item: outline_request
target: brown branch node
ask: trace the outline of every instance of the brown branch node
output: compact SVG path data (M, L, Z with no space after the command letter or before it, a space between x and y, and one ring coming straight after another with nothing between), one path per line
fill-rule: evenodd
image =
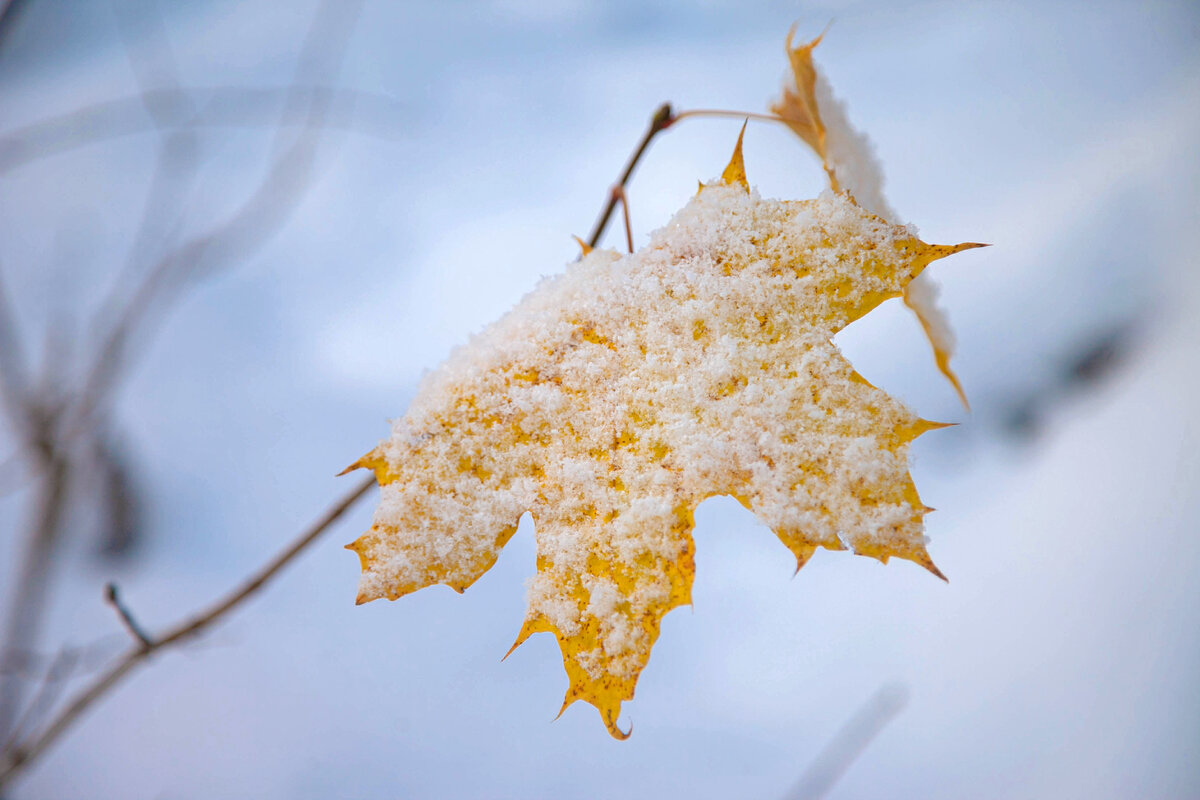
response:
M105 592L105 599L114 609L128 631L140 644L143 650L151 650L155 645L153 639L149 636L137 621L130 610L122 601L116 584L111 582L106 585Z

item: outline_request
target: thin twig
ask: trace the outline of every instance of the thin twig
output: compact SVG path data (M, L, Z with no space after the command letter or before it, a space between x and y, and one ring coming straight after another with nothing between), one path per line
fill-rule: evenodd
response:
M670 103L663 103L654 113L646 130L627 162L614 188L624 188L628 183L638 163L656 135L670 126L675 120ZM618 195L611 189L605 206L595 223L588 240L589 247L597 247L617 203Z
M189 93L183 93L181 97L163 102L150 94L151 89L162 88L179 90L181 86L180 75L159 3L135 4L126 0L110 0L120 33L135 79L142 90L142 98L146 111L159 129L166 130L193 114L192 99Z
M60 357L53 337L44 352L44 388L30 391L29 397L39 399L36 405L27 400L25 434L40 442L43 465L48 467L43 478L42 501L35 524L30 530L3 638L3 651L32 648L37 642L45 604L53 577L53 552L61 535L64 516L70 499L67 488L75 471L71 438L75 432L93 432L99 427L91 417L92 405L99 403L99 395L88 394L94 384L86 382L78 402L84 411L75 415L85 420L75 430L60 424L57 400L61 392L55 377L63 372L66 359ZM152 186L129 259L134 265L148 248L163 216L170 214L174 204L168 201L183 194L174 190L175 172L167 169L178 149L172 140L194 135L189 132L166 134ZM135 18L128 7L117 6L117 14L133 70L144 91L149 89L156 73L174 85L177 72L158 15L141 11L138 18L159 22L158 34L163 46L150 55L133 46ZM17 736L16 716L25 694L25 684L17 675L0 676L0 737ZM168 109L147 105L147 110L158 125L164 127L172 120ZM53 325L47 330L51 337L60 336L65 326ZM119 320L114 330L123 330Z
M46 469L38 514L31 528L3 648L7 652L31 650L47 582L44 578L67 506L67 475L71 470L70 449L75 437L95 432L124 368L130 364L130 339L136 334L145 335L150 320L159 319L189 279L247 257L282 229L310 184L321 130L333 99L330 90L307 92L304 87L335 79L362 1L324 0L317 9L302 49L296 75L285 96L285 117L303 113L305 125L293 143L284 148L284 125L277 126L271 166L257 188L231 219L163 254L145 276L108 329L100 332L94 360L89 364L69 409L62 415L43 402L29 409L28 437L44 445ZM217 606L157 640L139 635L139 644L69 704L39 733L0 756L0 783L54 740L77 716L151 653L206 626L250 595L302 549L368 488L366 483L318 528ZM24 687L13 675L0 675L0 740L10 734ZM140 97L158 127L174 124L177 114L150 101L145 86ZM147 60L134 65L139 78L149 79L154 65Z
M136 620L132 613L125 604L121 601L117 585L111 582L106 585L105 594L105 600L114 608L122 622L131 635L137 640L144 649L149 649L154 646L154 642Z
M622 208L624 224L626 236L628 252L632 254L634 251L628 196L623 187L619 186L614 186L612 190L619 200Z
M785 800L815 800L824 797L873 740L907 705L909 691L901 685L891 684L882 687L869 699L823 748L788 794Z
M137 275L155 258L154 247L169 250L175 243L167 233L169 219L178 224L184 197L197 175L199 164L196 132L181 125L196 114L191 93L182 89L178 70L159 7L153 3L149 9L134 6L127 0L111 0L133 74L142 90L140 95L145 111L162 134L155 163L144 202L142 214L126 258L126 263L98 317L101 321L113 318L118 312L120 286L136 285ZM158 89L171 90L167 96L160 95Z
M69 475L69 461L54 454L50 459L48 470L43 479L36 509L26 539L15 589L5 623L4 635L0 649L0 660L7 660L9 653L32 650L40 626L48 587L47 577L65 513ZM24 684L19 675L0 674L0 739L11 734L24 694Z
M3 754L4 761L0 765L0 789L22 769L28 766L95 703L102 698L128 674L154 654L183 640L198 635L222 619L259 590L314 542L324 532L347 512L375 483L374 476L368 476L356 487L330 508L306 531L232 592L192 618L182 621L157 638L149 638L149 644L135 646L75 697L38 733L15 745Z
M115 655L125 649L128 639L126 635L113 633L104 636L86 645L64 648L54 655L32 651L16 651L9 653L6 662L0 662L0 674L19 674L28 679L33 680L44 674L49 665L64 652L76 661L78 672L95 672L110 662Z
M781 123L787 122L780 116L750 112L708 109L695 109L674 113L669 103L663 103L655 112L642 138L632 152L618 180L610 190L608 199L598 218L588 239L589 246L597 247L619 199L623 200L625 188L630 180L636 167L657 134L684 119L710 117L748 119Z

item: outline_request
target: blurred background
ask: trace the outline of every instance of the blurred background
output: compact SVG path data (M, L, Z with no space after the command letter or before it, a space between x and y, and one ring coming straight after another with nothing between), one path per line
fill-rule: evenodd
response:
M111 580L147 630L161 630L235 585L354 484L334 475L388 433L387 420L403 413L421 374L574 256L655 106L765 111L785 75L784 35L794 21L803 40L833 23L816 60L885 165L888 199L928 242L994 242L932 267L960 344L955 364L973 407L968 415L937 372L916 320L894 300L838 336L858 371L929 418L963 423L917 442L912 473L926 503L931 552L949 585L913 566L821 552L797 576L785 547L732 500L712 498L698 512L694 608L673 611L622 720L635 734L616 743L584 703L552 722L567 683L553 637L536 636L501 664L524 615L524 580L534 572L533 532L525 524L492 570L461 597L444 587L355 608L357 557L340 549L369 524L373 494L226 624L192 643L155 655L4 791L13 798L648 797L812 797L848 762L831 798L1200 798L1200 458L1200 157L1200 10L1193 2L1083 3L666 2L232 2L10 0L0 3L0 544L3 629L0 717L44 723L55 698L68 697L130 640L103 594ZM628 189L637 244L725 165L741 122L695 119L660 135ZM820 165L788 130L759 122L746 132L746 170L765 197L805 198L824 188Z

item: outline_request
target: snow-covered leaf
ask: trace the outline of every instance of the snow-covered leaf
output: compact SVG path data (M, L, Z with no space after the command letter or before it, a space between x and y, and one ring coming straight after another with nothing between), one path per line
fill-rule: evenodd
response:
M856 373L830 340L836 332L903 288L931 262L972 245L929 246L835 192L805 202L765 200L746 188L740 142L724 178L707 185L640 251L629 256L597 249L539 287L425 378L408 412L394 423L392 435L353 466L374 469L383 494L371 529L350 546L362 559L359 602L400 596L438 582L462 591L493 565L524 511L531 512L537 529L537 573L530 583L528 612L514 647L538 631L556 635L570 682L563 708L580 699L595 705L614 737L622 701L630 699L667 611L689 602L693 573L693 511L706 497L731 494L774 531L802 566L817 547L912 560L939 575L925 548L922 503L906 468L908 443L939 424L922 420Z

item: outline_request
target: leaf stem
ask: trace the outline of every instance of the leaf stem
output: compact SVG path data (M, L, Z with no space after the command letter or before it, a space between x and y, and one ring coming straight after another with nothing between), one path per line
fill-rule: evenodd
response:
M595 223L587 242L590 247L597 247L604 233L619 200L625 206L627 234L629 230L628 206L625 200L625 189L642 157L657 134L683 119L707 117L732 118L787 123L779 116L757 113L715 109L695 109L674 113L669 103L664 103L656 109L645 132L631 154L617 182L610 188L606 203Z
M111 582L106 586L105 599L114 609L131 636L139 642L143 648L148 649L154 647L154 642L137 621L132 613L120 598L117 585Z
M619 179L610 190L606 205L597 219L588 240L589 246L596 247L602 237L620 196L616 190L623 190L629 181L637 165L656 135L674 123L676 119L669 103L664 103L656 109L644 134L628 160Z
M694 109L681 112L674 116L673 121L678 121L688 118L698 118L702 117L717 118L753 119L760 121L778 122L786 124L786 120L779 116L761 113L714 109Z

